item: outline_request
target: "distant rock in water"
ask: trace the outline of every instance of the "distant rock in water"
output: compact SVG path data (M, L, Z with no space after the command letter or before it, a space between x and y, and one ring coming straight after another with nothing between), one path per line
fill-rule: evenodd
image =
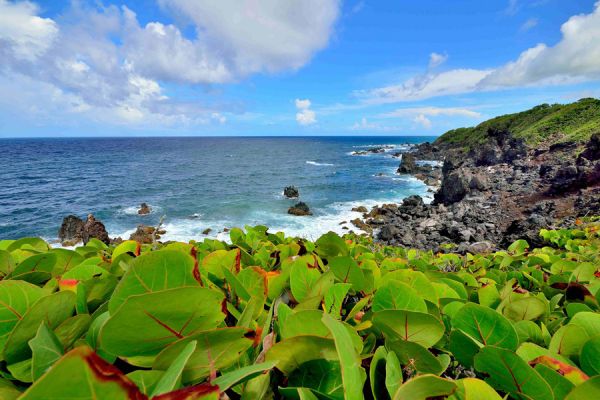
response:
M95 238L107 244L110 244L110 239L103 223L95 219L93 215L89 214L85 222L75 215L70 215L64 218L58 233L58 238L63 246L74 246L79 243L87 244L91 238Z
M70 215L64 218L58 233L58 237L62 245L67 246L73 246L82 241L83 236L84 222L82 219L74 215Z
M155 227L143 225L138 225L138 226L135 232L131 234L129 240L134 240L140 243L144 244L148 244L152 243L155 235L157 240L161 238L161 236L167 232L165 230L161 229L157 231Z
M148 205L147 203L141 203L138 213L140 215L146 215L151 213L151 209Z
M284 188L284 196L287 198L298 198L299 196L299 190L294 186L288 186Z
M312 213L309 208L307 204L303 202L299 202L294 206L289 208L288 210L288 214L299 216L305 216L312 215Z

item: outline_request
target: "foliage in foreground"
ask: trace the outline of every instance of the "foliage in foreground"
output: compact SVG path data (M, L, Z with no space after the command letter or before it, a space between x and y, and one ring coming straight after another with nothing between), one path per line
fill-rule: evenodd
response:
M367 239L326 234L314 243L269 233L262 226L231 230L231 244L207 239L203 242L163 244L157 249L131 241L110 248L95 240L73 250L50 248L41 238L0 241L0 399L214 399L225 398L260 399L279 398L302 399L499 399L503 398L547 400L600 398L600 261L598 223L590 222L571 230L541 231L549 246L531 250L525 241L517 241L505 251L484 255L434 254L377 245Z

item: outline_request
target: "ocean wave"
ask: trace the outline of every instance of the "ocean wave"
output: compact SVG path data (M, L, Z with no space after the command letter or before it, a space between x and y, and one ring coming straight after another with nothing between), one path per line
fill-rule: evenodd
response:
M307 164L315 166L334 166L334 164L330 163L321 163L313 161L306 161L306 165Z

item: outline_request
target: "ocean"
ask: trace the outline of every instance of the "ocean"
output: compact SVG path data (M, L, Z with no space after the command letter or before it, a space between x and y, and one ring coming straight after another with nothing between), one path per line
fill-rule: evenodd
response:
M111 237L128 238L138 224L155 225L164 216L165 240L200 240L205 237L225 238L224 228L261 224L269 226L271 231L315 239L327 231L346 232L339 223L361 216L351 208L361 205L369 207L386 202L398 202L412 194L431 196L426 185L412 177L397 175L395 171L401 161L391 156L396 152L408 150L414 144L435 139L431 137L173 137L169 138L94 138L0 139L0 239L39 236L51 241L55 240L63 217L72 213L83 218L91 212L105 224ZM289 184L300 189L300 199L309 205L314 215L305 217L287 215L287 209L297 201L284 198L282 191ZM386 152L366 155L352 155L375 146L386 146ZM152 214L139 216L136 211L142 201L150 205ZM201 233L207 228L213 230L207 237Z

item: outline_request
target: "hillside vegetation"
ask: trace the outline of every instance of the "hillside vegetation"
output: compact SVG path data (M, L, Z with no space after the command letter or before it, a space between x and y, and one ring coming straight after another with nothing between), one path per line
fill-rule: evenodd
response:
M499 400L503 398L545 400L600 398L600 235L600 222L578 220L576 229L541 231L546 247L532 248L522 239L505 250L487 254L436 254L380 245L367 238L326 234L315 242L268 233L264 226L231 229L229 243L207 239L201 242L142 245L132 240L110 247L96 239L74 250L54 249L38 237L0 241L0 399L223 399L408 399Z
M436 144L447 144L470 148L488 141L489 136L494 136L501 132L509 132L513 137L523 139L528 145L536 145L541 143L550 144L573 141L574 142L585 142L594 132L600 132L600 99L586 98L573 103L564 105L558 104L551 105L543 104L523 112L500 116L486 121L472 128L461 128L449 131L436 140Z

